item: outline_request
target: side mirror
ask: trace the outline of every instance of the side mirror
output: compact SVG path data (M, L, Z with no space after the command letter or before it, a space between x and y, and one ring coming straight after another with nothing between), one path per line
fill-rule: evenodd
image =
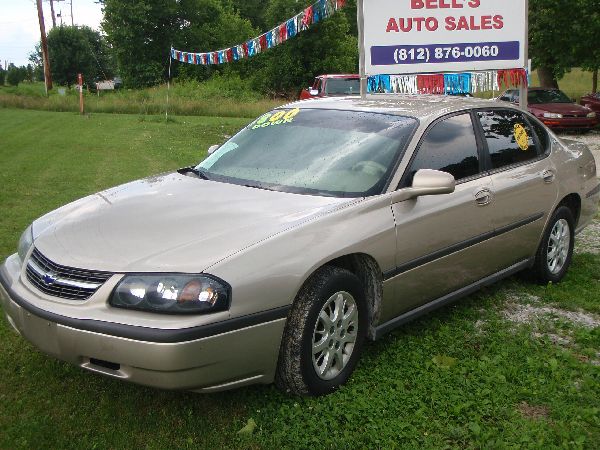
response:
M425 169L421 169L414 174L413 183L411 187L398 190L392 194L392 203L397 203L422 196L431 195L437 195L453 193L455 190L456 182L454 178L451 174L437 170Z
M313 96L317 96L319 93L319 91L315 89L311 88L309 90L310 95Z
M208 155L210 155L214 153L220 146L221 145L213 145L209 147L207 151Z

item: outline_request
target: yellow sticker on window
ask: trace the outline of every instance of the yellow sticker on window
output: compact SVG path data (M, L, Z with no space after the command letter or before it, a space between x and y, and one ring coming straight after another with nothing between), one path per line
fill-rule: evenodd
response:
M516 142L519 146L521 150L526 151L529 149L529 137L524 127L520 124L514 124L514 135Z
M261 128L265 128L271 126L292 123L294 119L300 112L300 108L296 108L291 110L278 110L274 112L267 113L257 119L255 123L251 127L253 130Z

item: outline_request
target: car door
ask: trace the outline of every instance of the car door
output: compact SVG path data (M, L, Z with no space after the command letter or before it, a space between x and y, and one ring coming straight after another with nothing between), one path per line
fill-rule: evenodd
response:
M482 129L494 194L489 210L492 215L496 237L494 251L495 261L500 269L533 256L537 248L547 217L556 201L558 194L558 187L555 181L557 170L548 156L549 146L549 138L544 128L533 119L527 119L525 113L512 109L492 109L477 111L477 117Z
M490 271L487 252L486 236L494 230L488 211L492 187L491 178L485 174L479 139L475 134L472 115L469 111L442 118L432 124L424 134L400 183L400 188L411 186L414 174L420 169L432 169L445 171L452 174L458 182L453 194L420 197L392 205L395 222L397 245L395 270L386 274L385 290L393 290L391 297L396 299L383 305L382 321L389 320L404 312L465 286L486 276Z

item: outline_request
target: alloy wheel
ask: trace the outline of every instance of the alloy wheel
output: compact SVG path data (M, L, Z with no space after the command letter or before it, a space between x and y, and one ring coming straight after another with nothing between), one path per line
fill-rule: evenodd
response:
M354 349L358 334L358 308L354 297L347 292L343 291L334 294L327 300L319 313L313 334L312 345L312 356L313 366L318 377L324 380L330 380L336 377L346 367Z

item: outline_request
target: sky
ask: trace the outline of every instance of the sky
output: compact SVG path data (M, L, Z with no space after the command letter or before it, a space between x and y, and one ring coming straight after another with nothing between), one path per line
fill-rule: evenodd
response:
M28 57L40 39L40 31L35 0L0 0L0 63L4 68L5 60L18 66L29 64ZM101 6L93 0L64 0L60 1L54 0L54 8L57 15L62 9L64 22L71 23L70 12L70 1L73 1L73 8L74 24L79 25L86 25L98 30L102 17ZM49 0L43 0L46 33L52 28L52 21ZM57 18L57 24L60 24L60 18Z

